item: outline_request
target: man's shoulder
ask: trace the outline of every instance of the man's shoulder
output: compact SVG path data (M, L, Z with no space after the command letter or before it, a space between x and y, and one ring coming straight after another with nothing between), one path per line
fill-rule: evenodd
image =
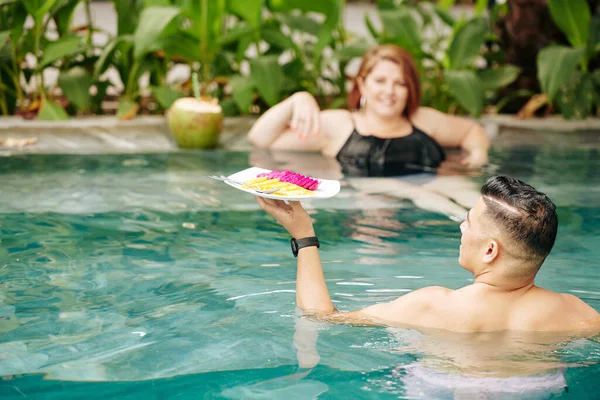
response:
M596 326L600 327L600 314L580 298L572 294L564 293L557 293L543 289L538 291L538 295L528 309L532 325L540 330L567 330L584 328Z

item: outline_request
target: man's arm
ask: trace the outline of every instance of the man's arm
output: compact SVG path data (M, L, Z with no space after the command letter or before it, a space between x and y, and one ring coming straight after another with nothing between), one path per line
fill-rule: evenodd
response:
M361 310L349 312L338 312L332 302L326 284L318 249L314 247L306 247L299 250L298 257L296 292L297 305L303 312L314 316L321 320L334 323L365 325L413 325L435 327L445 327L445 320L438 311L439 305L445 302L449 289L438 287L428 287L411 292L389 303L382 303L367 307ZM280 200L274 200L257 197L258 204L276 219L294 238L299 239L315 235L311 219L299 202L291 202L287 204Z
M415 326L437 328L444 329L447 324L446 318L439 312L440 308L440 304L444 304L451 290L442 287L432 286L413 291L402 296L390 302L376 304L357 311L345 312L337 312L322 316L320 319L330 322L337 323L359 325L404 326Z

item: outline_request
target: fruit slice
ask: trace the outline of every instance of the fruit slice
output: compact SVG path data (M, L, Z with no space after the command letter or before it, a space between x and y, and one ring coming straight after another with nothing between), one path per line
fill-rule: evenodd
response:
M312 191L316 190L320 184L320 181L316 179L300 174L298 174L287 170L285 171L272 171L268 173L263 173L258 175L257 178L277 179L281 182L288 182L296 185L302 188Z
M281 196L301 196L312 195L312 191L292 183L280 181L278 178L270 179L266 177L258 177L246 181L247 185L244 187L252 189L267 190L278 189L277 192L272 193L272 195Z

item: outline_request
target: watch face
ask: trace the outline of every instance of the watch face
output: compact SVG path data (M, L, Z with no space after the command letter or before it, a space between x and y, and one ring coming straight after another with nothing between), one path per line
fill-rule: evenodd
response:
M294 256L297 256L298 252L298 245L295 239L293 238L290 240L292 252Z

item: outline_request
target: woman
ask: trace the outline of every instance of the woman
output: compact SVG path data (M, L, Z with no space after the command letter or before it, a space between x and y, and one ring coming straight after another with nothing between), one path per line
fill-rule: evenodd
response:
M257 147L277 150L318 151L329 157L334 157L341 163L344 173L353 176L389 176L420 172L433 172L446 157L442 147L460 147L468 153L461 163L470 168L476 168L488 163L489 140L483 128L478 124L463 118L448 115L428 107L420 107L421 93L418 71L410 54L396 45L387 44L376 47L365 54L348 98L349 110L329 110L321 111L315 99L307 92L297 93L273 107L257 120L248 135L249 141Z

